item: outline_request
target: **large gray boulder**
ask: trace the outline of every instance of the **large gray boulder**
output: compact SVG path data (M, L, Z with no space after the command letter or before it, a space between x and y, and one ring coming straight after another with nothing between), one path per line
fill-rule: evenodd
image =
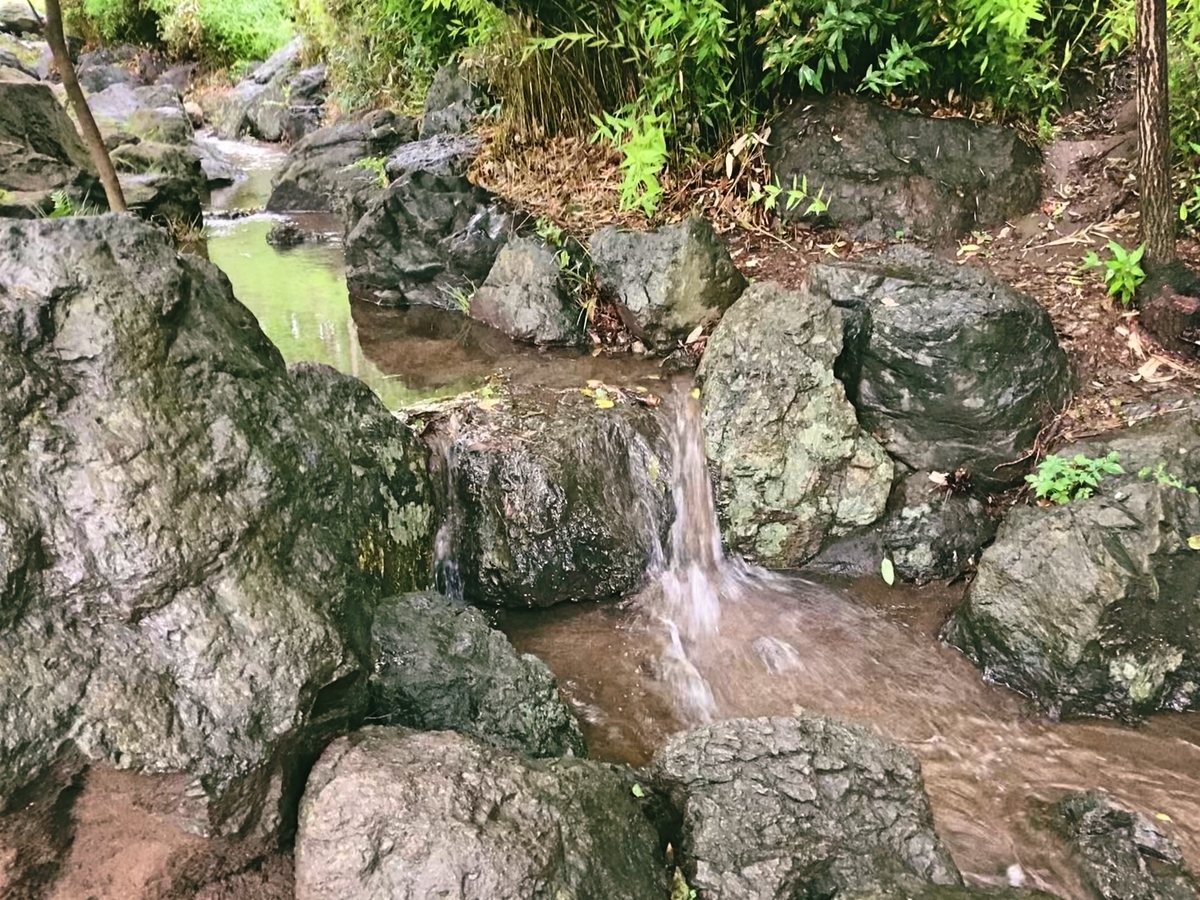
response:
M982 668L986 677L1033 697L1055 715L1132 716L1163 709L1184 710L1200 701L1200 607L1196 602L1196 585L1200 583L1200 554L1188 544L1200 531L1200 498L1188 488L1200 484L1200 416L1184 410L1163 421L1145 423L1107 440L1099 439L1068 448L1063 454L1096 457L1116 449L1128 475L1104 480L1100 494L1059 507L1014 509L1002 525L992 546L983 553L976 578L947 629L947 637Z
M381 601L372 628L374 667L370 681L371 705L369 719L373 724L406 726L423 730L452 730L473 735L505 749L533 757L587 755L578 723L559 695L553 674L545 663L532 655L519 655L504 635L490 627L482 614L473 608L451 605L446 597L431 593L411 593Z
M790 900L797 897L917 896L924 889L961 885L961 875L936 833L918 762L910 752L860 727L814 717L728 720L673 736L650 764L649 782L666 795L682 817L681 857L690 883L705 900Z
M585 313L578 303L574 302L557 252L535 238L514 238L502 247L483 285L470 298L469 315L519 340L540 345L571 345L580 343L584 336Z
M0 216L32 217L51 208L51 193L64 190L78 205L85 201L106 208L105 199L90 159L73 124L47 84L17 69L0 65Z
M309 366L290 372L217 268L174 252L163 235L132 216L107 216L0 223L0 809L64 755L148 773L183 773L196 781L181 822L193 833L272 837L298 798L300 764L333 734L354 726L366 712L370 620L377 597L428 583L432 517L425 451L362 383L324 367Z
M718 512L728 548L766 566L783 568L797 566L815 556L827 540L876 521L884 512L893 477L893 464L883 449L860 425L840 381L834 376L834 363L842 349L843 318L827 297L811 290L787 291L769 282L752 285L726 313L710 338L697 376L701 379L707 456L714 466Z
M195 225L202 221L202 206L208 197L209 180L203 168L201 156L196 147L137 140L121 144L110 152L110 156L117 171L127 204L143 218L161 223Z
M911 469L952 473L964 467L978 489L993 490L1019 485L1026 469L1012 463L1026 454L1044 422L1065 406L1073 384L1068 358L1058 344L1050 318L1034 299L1013 290L981 270L952 264L911 246L900 246L867 260L814 266L809 278L809 291L836 304L845 312L845 346L837 369L864 428L881 440L891 456Z
M400 145L413 140L416 135L416 124L412 120L388 111L375 111L356 121L341 122L312 132L293 145L283 166L272 180L272 191L266 207L271 211L341 211L354 194L377 184L379 175L359 163L365 160L385 157Z
M116 135L132 135L140 139L164 143L187 144L194 138L194 131L189 117L184 109L182 100L175 90L166 86L135 86L121 81L87 97L88 104L103 134L109 139Z
M746 283L706 219L694 216L680 223L648 232L625 232L609 226L591 237L590 253L600 287L617 299L623 320L635 335L662 349L671 349L698 326L711 327L744 290Z
M346 215L349 232L346 238L347 281L352 296L390 307L429 306L466 312L470 295L485 281L500 250L513 232L513 219L498 198L454 171L463 155L454 149L397 171L393 166L395 154L388 164L388 173L403 171L387 189L373 195L366 194L360 210L352 208ZM407 147L443 142L445 138L432 138Z
M478 82L471 79L468 71L465 75L456 62L440 67L435 74L424 102L419 136L426 138L438 135L458 135L468 131L474 121L487 105L487 95Z
M437 900L448 897L469 900L662 900L668 895L657 835L631 792L632 780L620 767L580 759L530 760L452 732L415 733L403 729L369 728L332 742L311 773L301 806L296 849L296 900Z
M785 111L773 125L767 159L784 190L806 179L809 194L826 199L828 220L860 240L892 240L898 232L933 241L948 240L1033 210L1041 199L1041 156L1011 129L954 118L931 118L893 109L857 96L808 96ZM808 208L807 201L782 214L786 217L802 216Z
M320 108L325 99L326 73L323 64L300 70L301 38L297 37L257 68L225 98L216 117L216 130L219 138L234 140L246 134L263 141L276 142L283 140L297 141L319 126Z
M673 518L669 486L670 448L659 413L625 401L603 410L581 392L515 391L494 408L470 410L460 422L442 422L438 441L448 448L441 464L448 468L451 557L457 563L464 598L472 603L517 607L543 607L565 601L616 599L639 589L652 562L660 558L660 548Z

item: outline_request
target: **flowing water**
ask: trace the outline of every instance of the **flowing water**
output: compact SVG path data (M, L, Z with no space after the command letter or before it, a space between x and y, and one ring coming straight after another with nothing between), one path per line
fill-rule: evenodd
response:
M966 876L983 883L1003 883L1016 864L1027 883L1073 899L1089 897L1059 843L1037 826L1037 804L1053 801L1067 791L1101 788L1157 821L1178 840L1191 864L1200 866L1200 714L1160 715L1136 730L1104 721L1061 724L1044 720L1019 697L983 683L973 665L936 639L936 631L959 594L948 589L883 588L882 582L835 586L758 571L724 558L716 530L695 401L678 404L674 486L679 509L665 572L657 573L643 593L618 607L579 606L536 613L505 613L501 624L520 649L546 659L581 717L593 756L643 764L672 731L714 718L819 713L859 722L911 748L920 757L938 828Z

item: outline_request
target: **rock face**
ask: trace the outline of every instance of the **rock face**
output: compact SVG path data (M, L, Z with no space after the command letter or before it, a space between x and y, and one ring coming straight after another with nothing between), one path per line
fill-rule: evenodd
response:
M353 726L366 710L370 619L377 597L428 582L431 512L424 451L362 383L317 365L289 371L215 266L173 253L161 233L126 215L0 223L0 808L68 748L85 759L149 773L181 772L197 780L193 806L182 815L193 832L272 836L299 794L298 773L329 735Z
M465 900L614 900L660 900L667 895L665 871L658 854L659 840L631 792L631 781L618 767L580 759L534 760L520 758L453 732L415 733L401 729L369 728L331 743L312 772L302 802L296 852L296 900L386 900L396 897L424 900L447 897Z
M421 137L426 138L438 135L457 135L467 132L474 120L487 104L486 92L462 73L456 62L438 68L425 99L420 130Z
M983 669L986 678L1031 696L1055 715L1131 716L1163 709L1186 710L1200 700L1200 609L1195 602L1200 576L1200 555L1189 547L1188 538L1200 532L1200 499L1189 490L1128 478L1105 481L1104 494L1060 507L1015 509L1001 525L994 544L985 551L966 599L947 627L947 637ZM1192 484L1200 481L1194 471L1184 476ZM1200 459L1194 448L1188 459Z
M650 782L666 794L682 816L682 840L679 847L690 884L707 900L788 900L798 897L867 896L913 896L912 881L917 888L961 884L960 875L935 831L918 764L913 754L862 729L819 717L728 720L672 737L651 763ZM904 894L887 889L897 881L905 888Z
M119 175L128 205L136 210L142 218L159 222L196 224L202 220L202 205L208 195L208 179L203 169L201 158L195 148L147 141L134 141L117 146L110 154Z
M164 86L135 87L123 82L116 83L88 97L88 105L106 138L118 133L132 135L140 139L164 143L187 144L194 138L194 131L181 99L174 89Z
M796 567L816 555L826 539L874 522L884 511L893 478L893 464L879 444L861 429L832 366L842 349L842 318L827 297L810 290L789 292L771 283L753 284L727 312L710 339L697 376L701 379L707 456L715 467L718 512L728 547L768 567Z
M672 348L698 325L711 326L742 292L747 284L704 218L693 217L681 223L645 233L619 231L608 227L591 237L590 250L600 287L618 299L625 324L639 337L658 347Z
M85 148L66 112L55 98L49 86L14 68L0 67L0 216L30 217L49 210L51 193L62 189L78 203L87 202L106 207L104 196Z
M347 282L352 296L392 307L420 305L465 311L468 297L485 281L499 252L513 230L513 219L495 196L453 171L464 157L458 152L434 154L431 150L447 140L432 138L400 149L427 147L431 151L419 167L407 165L387 189L365 201L360 217L356 210L347 214L348 224L353 223L346 239ZM388 174L395 173L394 158L388 162Z
M493 410L472 410L455 432L450 425L440 438L449 448L445 456L450 496L451 558L457 561L465 599L473 603L517 607L543 607L564 601L612 599L638 590L651 563L659 557L661 544L673 517L669 486L669 446L658 413L621 403L604 410L578 392L513 394Z
M1200 895L1200 886L1186 868L1181 850L1146 817L1123 808L1101 793L1072 793L1051 808L1051 824L1076 852L1086 884L1103 900L1128 900L1135 897L1144 900L1196 900Z
M372 628L374 670L370 681L371 703L369 721L383 725L401 725L424 730L452 730L473 735L505 749L533 757L587 755L577 721L560 698L554 677L546 664L532 655L519 655L503 634L490 628L482 614L472 608L452 607L443 595L418 592L381 601Z
M1016 292L982 272L939 260L916 248L901 245L873 259L852 263L815 266L810 274L809 292L838 304L845 314L845 348L837 369L864 429L879 437L892 457L914 470L952 472L965 467L978 488L991 490L1020 484L1024 471L1018 466L997 467L1021 457L1032 444L1044 421L1064 406L1071 393L1072 378L1067 357L1059 347L1049 318L1034 299Z
M898 232L934 241L954 239L977 227L999 223L1033 209L1041 198L1041 156L1010 129L976 124L963 119L934 119L902 112L853 96L833 95L826 97L807 97L786 111L772 129L772 147L768 148L768 162L785 190L806 177L810 195L820 192L828 204L828 219L860 240L892 240ZM808 204L801 203L791 215L802 215Z
M301 38L296 38L256 69L247 80L237 85L225 102L218 118L217 131L220 138L233 140L247 134L264 141L275 142L286 139L296 141L319 126L320 107L325 98L326 77L324 66L316 66L300 71Z
M531 238L514 238L502 247L483 285L470 299L469 315L519 340L541 345L577 345L583 338L585 315L582 309L571 300L556 252L539 240Z
M377 184L378 176L357 163L363 160L387 156L398 146L416 138L416 124L411 120L388 111L375 111L355 122L341 122L312 132L293 145L286 162L274 179L267 209L273 211L340 211L356 192Z

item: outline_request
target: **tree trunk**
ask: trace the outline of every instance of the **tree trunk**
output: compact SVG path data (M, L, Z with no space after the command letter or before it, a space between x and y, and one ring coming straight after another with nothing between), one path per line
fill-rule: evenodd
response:
M64 35L62 15L59 0L46 0L46 12L45 33L69 100L76 114L83 139L97 169L110 209L115 212L125 212L127 208L115 170L101 134L81 89L69 54Z
M1177 212L1171 193L1170 167L1171 161L1167 59L1166 0L1136 0L1137 101L1138 105L1140 221L1141 236L1146 245L1145 260L1150 267L1166 266L1175 261L1175 232Z

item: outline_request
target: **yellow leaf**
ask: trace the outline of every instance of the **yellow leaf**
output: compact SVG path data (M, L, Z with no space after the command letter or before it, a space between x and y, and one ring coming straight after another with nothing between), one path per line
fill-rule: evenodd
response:
M703 325L697 327L692 331L691 331L684 341L684 344L691 344L697 341L703 334Z
M1173 821L1170 816L1164 813L1155 813L1154 817L1158 820L1166 822L1170 822Z
M497 407L501 401L499 398L489 398L478 401L477 405L479 409L486 410L491 410Z
M1196 550L1200 550L1200 534L1188 536L1187 543L1190 549Z
M700 388L693 388L690 393L691 397L694 399L700 399Z
M581 393L586 396L591 397L595 397L595 391L589 388L581 389Z
M597 396L594 402L595 406L601 409L608 409L613 407L614 403L612 400L605 397L601 397Z

